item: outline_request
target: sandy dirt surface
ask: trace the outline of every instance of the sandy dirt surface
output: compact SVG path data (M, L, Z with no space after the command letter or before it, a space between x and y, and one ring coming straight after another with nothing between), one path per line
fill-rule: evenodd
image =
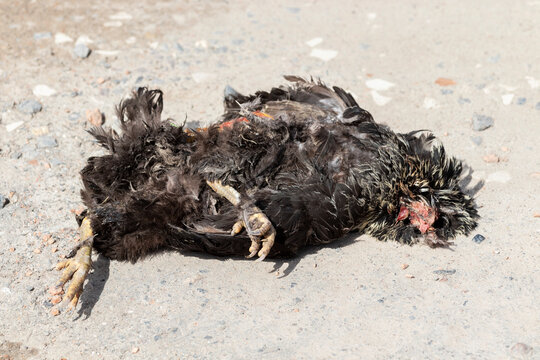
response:
M0 358L17 359L349 359L481 359L540 358L540 46L540 1L340 1L337 5L327 1L242 1L218 2L130 1L70 2L46 1L0 1L0 208L0 236ZM87 157L103 153L87 134L86 111L98 108L106 117L105 126L118 127L113 106L136 86L160 87L165 93L165 116L204 124L215 120L220 115L223 88L227 83L244 93L281 84L283 74L312 75L349 90L374 117L400 131L431 129L442 139L449 152L465 160L475 171L475 181L483 185L476 195L482 219L474 234L457 238L451 250L379 242L367 236L345 238L329 247L309 249L293 260L253 261L167 253L135 264L112 262L98 255L76 313L55 316L48 289L59 277L53 266L76 244L76 224L73 213L81 208L79 172ZM92 50L86 59L74 55L76 41ZM473 130L473 119L493 125L482 131ZM486 236L481 244L472 241L476 233Z

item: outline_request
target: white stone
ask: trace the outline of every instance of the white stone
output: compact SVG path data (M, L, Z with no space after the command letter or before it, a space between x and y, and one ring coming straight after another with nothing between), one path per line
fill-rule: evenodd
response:
M23 125L24 122L22 121L18 121L13 123L7 124L5 125L7 132L11 132L13 131L22 125Z
M375 103L380 106L383 106L392 100L392 98L381 95L375 90L371 90L371 95Z
M317 37L305 42L309 47L313 47L319 45L321 42L322 44L323 39L319 37Z
M507 105L511 104L514 97L514 94L505 94L501 96L503 104L506 105Z
M367 16L368 20L375 20L377 16L377 14L372 12L370 13L368 13Z
M98 54L104 56L114 56L119 54L120 52L121 51L113 50L97 50L93 52L96 54Z
M196 41L195 43L195 47L203 49L207 49L208 48L208 44L206 40L203 39L203 40Z
M67 35L63 33L56 33L55 36L55 42L56 44L60 44L70 42L74 41L73 40L73 39Z
M76 45L80 44L89 45L87 44L92 44L94 41L90 39L87 35L80 35L77 39L75 43Z
M130 45L135 43L136 41L136 37L132 36L128 38L127 38L125 42L128 44L130 44Z
M438 107L437 101L436 100L432 98L426 97L423 102L423 107L426 109L432 109Z
M491 174L487 177L486 182L493 182L506 183L511 180L511 176L508 172L504 171L499 171Z
M11 294L11 290L7 287L2 287L0 290L2 293L7 295Z
M125 12L120 12L109 16L109 19L114 20L131 20L133 17L129 14Z
M365 83L367 87L373 90L382 91L388 90L389 89L395 86L395 84L391 82L381 79L375 78L377 79L371 79L366 81Z
M104 27L120 27L124 24L120 21L109 21L104 23Z
M33 94L39 97L42 96L48 97L49 96L55 95L57 92L52 88L46 85L40 84L38 85L36 85L33 89Z
M311 50L310 56L317 58L326 62L334 58L338 55L338 51L334 50L326 49L317 49L315 48Z
M192 73L192 76L195 82L200 83L204 82L211 79L215 77L215 75L213 74L201 72L196 72L198 73Z
M158 45L159 47L159 42L153 42L149 44L150 48L155 49L157 49Z
M536 89L536 88L540 87L540 81L530 76L526 76L525 78L527 81L529 85L532 89Z

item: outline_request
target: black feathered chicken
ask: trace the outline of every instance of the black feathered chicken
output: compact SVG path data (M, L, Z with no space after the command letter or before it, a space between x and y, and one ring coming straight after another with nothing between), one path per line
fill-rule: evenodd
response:
M330 88L321 83L288 76L292 84L245 96L227 87L225 94L225 112L221 121L204 129L186 129L162 118L162 91L142 88L118 105L117 112L122 124L123 135L98 127L89 131L108 152L106 156L90 157L81 174L83 183L82 198L87 209L79 219L81 239L73 257L59 264L58 268L65 268L59 287L72 280L63 301L76 305L91 262L92 249L112 259L134 262L150 254L169 249L204 252L220 256L292 256L305 246L330 243L350 232L367 233L383 241L394 240L408 244L422 241L431 246L446 246L455 235L469 233L475 226L478 217L474 202L458 185L462 171L462 162L446 155L443 145L429 132L421 131L399 134L374 121L370 113L360 107L351 95L338 87Z

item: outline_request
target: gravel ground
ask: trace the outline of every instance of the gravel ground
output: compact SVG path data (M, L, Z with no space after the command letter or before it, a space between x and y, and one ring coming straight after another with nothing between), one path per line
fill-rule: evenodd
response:
M0 116L0 358L16 359L249 359L255 357L263 359L389 359L481 359L540 358L539 260L540 252L540 1L359 1L345 0L333 5L328 1L149 2L106 1L84 2L41 1L0 1ZM133 265L98 256L76 313L55 315L47 289L59 279L53 265L76 244L75 212L81 210L79 172L87 157L102 153L89 136L87 114L103 112L106 126L118 127L113 106L136 86L160 87L165 92L165 116L205 124L219 117L223 87L229 83L243 93L283 83L282 74L312 75L352 91L375 118L399 131L433 129L450 151L473 167L482 219L476 233L456 239L453 249L437 249L378 242L367 236L346 238L331 247L310 249L292 261L253 261L167 253ZM483 242L472 241L475 234L486 236Z

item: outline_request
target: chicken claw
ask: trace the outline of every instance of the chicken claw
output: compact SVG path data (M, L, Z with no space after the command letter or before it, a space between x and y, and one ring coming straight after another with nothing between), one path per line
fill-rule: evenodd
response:
M231 236L240 233L244 227L251 240L250 253L246 258L251 258L258 254L258 261L264 260L269 253L275 241L276 232L269 219L257 206L246 206L242 212L242 219L235 223L231 231ZM230 186L221 184L221 181L207 181L207 184L218 194L226 199L235 206L241 206L241 197L240 193Z
M250 253L246 258L253 258L257 253L259 257L257 261L261 261L265 259L270 252L275 240L276 232L270 221L264 213L257 207L252 206L242 211L242 219L235 223L231 232L232 235L239 234L244 227L251 240L251 245L249 249Z
M83 289L84 282L92 266L92 262L91 258L92 250L93 235L89 219L85 218L82 222L79 230L80 234L81 242L72 252L72 253L76 251L76 254L71 258L61 262L56 265L56 270L64 270L58 283L56 286L61 290L67 282L72 280L62 301L64 305L69 302L69 305L67 311L73 310L76 306Z

